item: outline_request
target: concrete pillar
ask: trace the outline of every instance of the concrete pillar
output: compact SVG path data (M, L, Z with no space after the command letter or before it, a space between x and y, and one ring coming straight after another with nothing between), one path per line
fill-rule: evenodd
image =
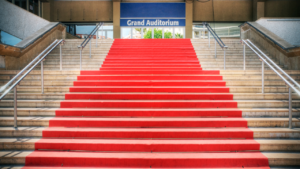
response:
M265 16L265 2L257 2L257 19L261 19L260 18Z
M122 0L113 0L113 38L116 39L121 38L120 35L120 1Z
M193 21L193 0L186 0L186 21L185 34L185 38L192 38Z
M26 10L29 11L29 0L26 0Z
M253 17L253 21L257 21L255 20L259 19L258 13L260 15L262 11L260 10L263 9L263 13L264 15L264 3L263 3L263 7L263 8L261 8L262 6L261 7L262 4L258 4L261 2L263 2L267 1L265 0L253 0L253 4L252 6L253 10L252 11ZM259 7L260 9L257 8Z

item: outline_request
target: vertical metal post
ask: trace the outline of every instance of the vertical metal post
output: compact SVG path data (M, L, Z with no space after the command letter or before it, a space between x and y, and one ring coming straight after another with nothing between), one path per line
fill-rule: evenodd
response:
M162 28L162 39L164 39L164 28Z
M208 30L208 34L209 44L209 49L210 47L210 32Z
M173 26L172 32L173 30L172 34L173 32L173 38L175 38L175 28Z
M96 49L97 47L97 43L98 39L97 41L98 37L98 31L97 29L96 36Z
M243 70L246 70L245 60L246 62L245 55L246 55L245 52L246 45L244 43L243 46L243 53L244 61Z
M217 58L217 51L216 46L217 48L217 43L215 39L215 58Z
M90 46L89 50L90 48L89 54L89 58L91 58L91 43L92 39L90 39L90 41L89 48Z
M60 71L62 71L62 45L60 43Z
M17 128L17 86L15 86L14 91L14 127Z
M133 39L133 28L131 28L131 39Z
M82 47L80 47L80 70L82 70Z
M42 17L41 16L41 4L40 0L38 0L38 16Z
M152 28L152 39L154 39L154 28Z
M141 38L142 40L144 36L143 33L143 28L141 28Z
M103 29L104 25L103 27L104 22L102 25L102 35L101 39L103 39Z
M290 129L293 128L292 123L292 90L290 86L289 89L289 127Z
M205 24L203 24L203 39L205 39Z
M223 51L224 49L224 70L226 70L226 49L224 47Z
M264 93L264 62L262 60L262 93Z
M44 73L43 65L43 61L41 61L41 93L44 94L44 80L43 71Z

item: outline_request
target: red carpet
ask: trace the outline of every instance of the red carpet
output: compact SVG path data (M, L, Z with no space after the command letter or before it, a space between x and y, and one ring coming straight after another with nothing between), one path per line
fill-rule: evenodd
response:
M129 168L181 168L250 169L269 169L268 160L259 150L260 146L253 138L253 132L247 128L247 121L242 118L242 113L220 74L218 70L202 70L190 40L186 39L122 40L116 38L100 70L86 70L81 72L70 91L65 96L65 100L61 102L61 108L56 111L56 117L50 120L49 127L43 131L43 138L35 144L36 151L26 157L26 166L22 169L44 169L57 168L74 169L78 168L93 169L115 168L114 169Z

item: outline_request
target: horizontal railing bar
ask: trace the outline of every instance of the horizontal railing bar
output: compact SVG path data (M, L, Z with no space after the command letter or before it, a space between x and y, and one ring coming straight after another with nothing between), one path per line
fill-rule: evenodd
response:
M8 93L22 80L39 64L48 54L62 42L64 41L62 39L58 41L56 40L53 42L58 42L54 45L53 47L53 43L45 49L42 53L42 54L45 53L41 58L38 58L39 60L24 74L12 85L0 96L0 100L2 100L5 96ZM18 73L18 77L20 74L21 73ZM23 70L22 74L24 72ZM51 49L48 48L50 47Z
M244 44L246 44L252 51L258 55L260 59L270 67L282 80L290 87L299 95L300 95L300 91L297 90L294 86L295 85L293 85L281 75L278 71L263 58L258 52L251 47L252 46L248 44L245 40L242 40ZM253 43L252 45L255 46Z

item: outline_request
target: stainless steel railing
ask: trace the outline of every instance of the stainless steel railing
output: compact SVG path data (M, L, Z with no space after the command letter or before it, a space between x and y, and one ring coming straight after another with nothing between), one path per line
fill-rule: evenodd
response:
M1 96L0 95L0 100L2 100L13 88L14 90L14 127L17 128L17 85L34 69L40 62L41 64L41 92L44 93L44 87L43 68L43 62L47 55L55 48L59 45L60 45L60 65L62 65L61 48L61 46L64 42L64 40L60 39L62 40L56 40L51 44L35 58L27 65L15 76L7 83L5 85L0 88L0 92L3 92Z
M244 70L246 69L245 66L245 51L246 45L259 57L262 62L262 93L264 93L264 71L265 63L271 69L285 82L289 89L289 128L292 128L292 90L299 95L300 95L300 89L299 91L300 85L284 71L275 63L265 54L256 46L248 39L246 40L241 40L241 41L244 46L243 50L244 62Z
M212 34L215 40L215 58L217 58L217 42L222 49L223 49L224 53L224 70L226 70L226 51L228 48L223 42L220 38L210 26L207 22L203 22L203 28L204 30L206 26L207 29L209 34L208 33L209 45L209 49L210 47L210 34Z
M91 40L96 32L96 47L98 46L97 42L98 36L98 30L103 26L103 22L99 22L101 23L98 23L94 29L92 31L82 43L82 44L78 46L78 47L80 51L80 70L82 70L82 51L85 47L87 44L88 42L89 44L89 56L91 59Z

